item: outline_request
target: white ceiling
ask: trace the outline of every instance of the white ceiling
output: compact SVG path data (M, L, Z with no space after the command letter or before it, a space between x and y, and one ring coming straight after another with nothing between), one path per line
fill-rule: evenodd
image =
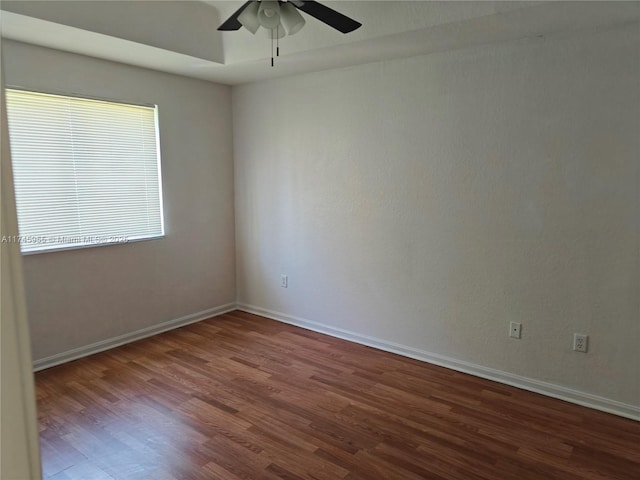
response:
M236 32L217 32L216 27L242 5L243 1L68 1L2 1L0 22L2 37L163 71L229 84L237 84L288 75L423 54L527 37L552 35L579 29L604 28L619 24L640 21L640 1L592 2L396 1L327 1L323 3L361 22L364 26L349 34L342 34L305 14L306 25L297 35L280 39L280 55L274 68L270 68L271 45L263 31L253 35L244 29Z

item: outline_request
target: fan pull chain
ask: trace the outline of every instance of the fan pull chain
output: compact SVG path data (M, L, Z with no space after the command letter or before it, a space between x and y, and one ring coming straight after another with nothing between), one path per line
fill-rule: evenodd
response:
M274 53L273 55L274 47L274 42L273 33L273 29L271 29L271 67L274 67Z
M279 24L276 28L276 56L279 57Z

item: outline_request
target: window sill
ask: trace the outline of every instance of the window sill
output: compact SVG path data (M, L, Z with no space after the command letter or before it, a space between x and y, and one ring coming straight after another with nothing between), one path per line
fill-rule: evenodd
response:
M162 239L166 237L166 234L144 237L138 237L134 238L124 237L110 237L115 239L111 241L107 240L90 243L69 243L38 249L27 251L21 251L22 256L27 256L65 251L77 250L90 248L111 246L116 245L123 245L140 242Z

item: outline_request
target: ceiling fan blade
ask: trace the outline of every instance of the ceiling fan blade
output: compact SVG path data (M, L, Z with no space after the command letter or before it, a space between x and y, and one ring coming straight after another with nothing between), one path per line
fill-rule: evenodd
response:
M348 33L355 30L362 25L358 22L338 12L315 1L307 0L291 0L290 3L300 10L312 16L330 26L343 33Z
M221 31L232 31L239 30L242 26L238 19L239 16L243 11L253 0L250 0L245 3L234 13L216 30Z

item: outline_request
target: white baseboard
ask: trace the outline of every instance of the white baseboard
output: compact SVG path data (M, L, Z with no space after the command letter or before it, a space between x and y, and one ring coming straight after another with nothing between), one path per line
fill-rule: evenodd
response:
M517 375L407 346L368 336L282 313L242 303L231 303L178 318L122 335L40 359L34 361L34 371L38 371L58 365L135 341L232 311L237 309L317 332L379 349L476 376L573 403L635 420L640 422L640 407L624 403L565 387Z
M216 307L150 326L139 330L77 348L40 359L34 361L33 367L35 372L48 368L129 343L164 332L229 312L236 309L236 303L231 303Z
M640 422L640 407L624 403L565 387L525 377L448 357L407 346L364 335L297 317L247 304L237 303L237 309L310 330L397 354L426 362L537 393L587 407L635 420Z

